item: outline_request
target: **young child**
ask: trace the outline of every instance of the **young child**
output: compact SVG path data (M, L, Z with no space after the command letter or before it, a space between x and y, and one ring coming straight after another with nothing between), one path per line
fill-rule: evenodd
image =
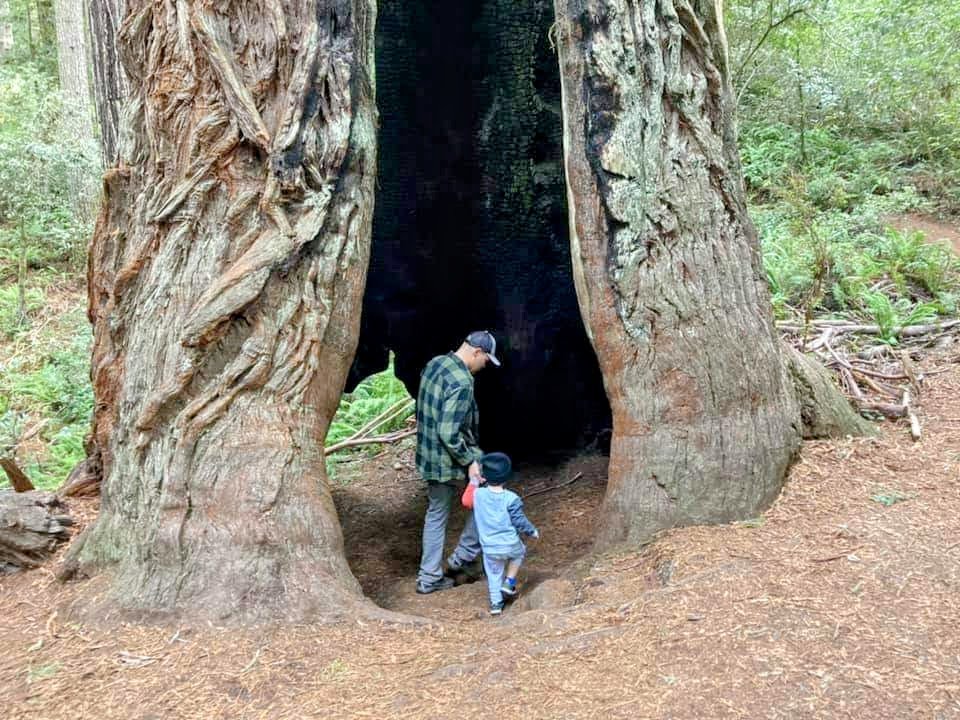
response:
M500 615L504 606L504 596L513 597L517 594L516 579L526 551L520 535L539 538L539 532L524 514L522 501L519 496L503 487L513 472L510 457L502 453L489 453L482 456L480 461L483 484L475 491L473 501L473 512L482 550L484 568L488 583L491 615Z

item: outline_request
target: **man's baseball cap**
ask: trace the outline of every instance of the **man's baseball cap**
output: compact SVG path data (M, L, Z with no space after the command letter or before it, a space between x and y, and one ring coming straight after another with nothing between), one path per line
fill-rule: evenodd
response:
M483 350L494 365L498 367L502 364L495 355L496 347L496 341L492 334L487 331L474 331L469 334L466 339L466 343L473 347Z

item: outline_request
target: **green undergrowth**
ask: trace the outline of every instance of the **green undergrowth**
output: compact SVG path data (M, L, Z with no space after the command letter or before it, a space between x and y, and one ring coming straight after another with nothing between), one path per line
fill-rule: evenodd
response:
M51 490L61 484L74 466L84 457L83 440L89 431L93 402L93 396L89 375L91 334L82 310L77 307L41 329L20 327L20 344L7 343L4 347L13 350L0 361L0 450L5 454L18 442L17 460L36 487ZM0 301L0 307L6 308L7 300L5 295ZM0 487L7 482L5 477L0 480ZM21 336L31 334L29 339Z
M371 435L381 435L403 428L413 413L413 401L402 382L395 375L392 355L387 369L367 377L356 386L352 392L344 394L330 427L326 442L327 447L350 438L391 408L400 407L399 413L382 424L369 429ZM327 471L331 479L340 483L348 483L352 474L349 464L359 456L368 457L382 450L381 444L370 444L346 449L327 457Z
M902 167L903 151L900 141L856 139L823 129L806 131L806 163L799 157L797 131L784 125L746 126L742 139L744 174L752 202L750 211L758 230L775 314L780 319L807 315L844 317L881 326L881 340L895 345L899 327L956 315L960 287L960 263L948 243L914 230L897 231L890 225L891 217L908 213L935 215L945 208L914 185L915 175Z

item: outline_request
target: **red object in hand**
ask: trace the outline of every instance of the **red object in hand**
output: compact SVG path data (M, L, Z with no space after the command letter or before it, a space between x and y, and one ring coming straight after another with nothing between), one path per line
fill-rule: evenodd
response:
M474 495L476 488L479 484L477 480L473 479L470 479L462 495L461 500L462 505L466 508L471 509L473 508L474 500Z

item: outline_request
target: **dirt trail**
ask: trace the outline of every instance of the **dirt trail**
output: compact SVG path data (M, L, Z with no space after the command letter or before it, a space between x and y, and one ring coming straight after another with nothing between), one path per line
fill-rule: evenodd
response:
M415 594L415 578L420 558L420 539L426 502L424 485L414 470L412 446L367 462L363 474L355 475L348 485L334 488L334 497L344 530L348 561L367 595L386 609L442 620L477 619L487 616L486 585L482 581L426 597ZM593 542L595 517L605 489L607 458L600 456L585 456L556 467L519 466L510 487L524 496L527 514L542 532L542 540L528 542L528 559L519 579L528 588L559 575L575 560L587 554ZM448 530L447 553L455 545L467 514L456 505Z
M727 526L670 530L647 547L576 561L587 549L602 489L602 461L590 457L556 470L522 469L522 486L563 480L582 470L585 478L564 489L529 498L530 515L544 530L544 542L531 550L532 583L565 573L564 563L575 561L578 572L568 608L508 612L499 621L486 616L481 584L424 597L412 594L422 500L404 453L371 461L363 475L336 491L353 567L367 591L385 605L433 618L431 627L387 626L366 621L336 625L236 629L201 626L101 629L70 624L54 611L58 601L69 600L77 586L60 586L46 569L0 580L0 704L5 718L464 718L502 716L545 718L960 718L960 365L960 345L925 365L947 372L928 376L920 407L924 438L913 444L904 425L884 424L879 438L807 443L782 496L760 519Z
M947 222L935 217L918 213L909 213L890 216L884 219L888 224L900 232L922 231L929 242L937 242L948 241L956 252L960 255L960 225L955 222Z

